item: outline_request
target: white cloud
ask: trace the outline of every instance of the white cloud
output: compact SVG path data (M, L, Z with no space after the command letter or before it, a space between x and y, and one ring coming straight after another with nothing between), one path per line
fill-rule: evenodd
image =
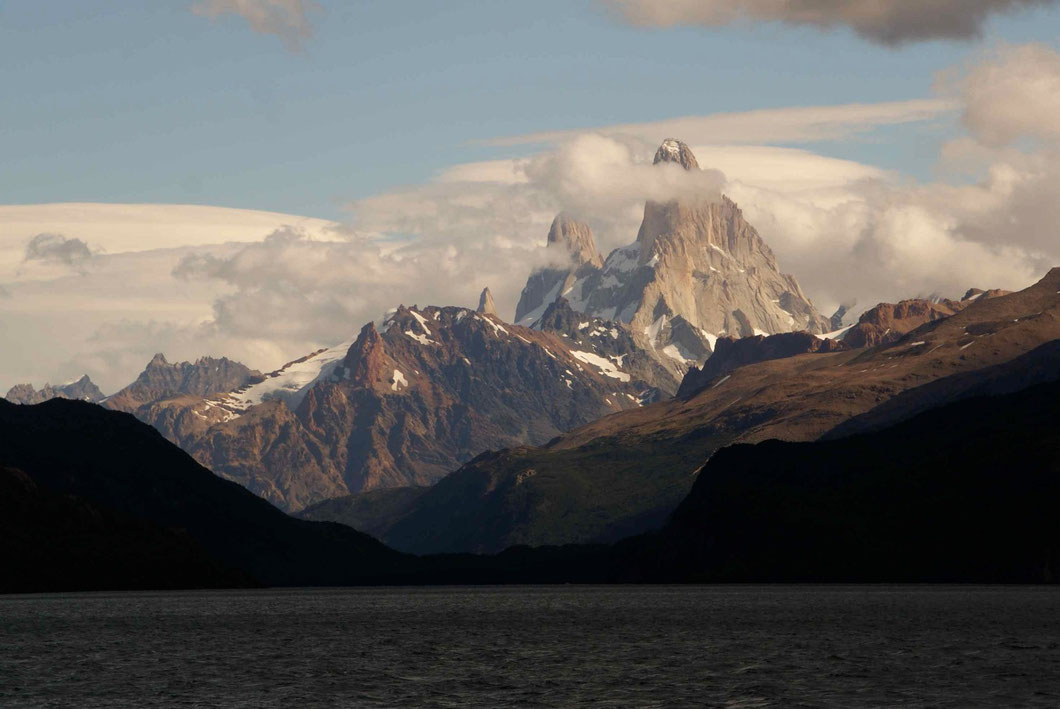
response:
M606 0L599 0L603 5L634 25L664 27L679 25L720 26L741 22L781 22L792 25L805 25L823 29L846 26L870 41L889 45L936 39L968 39L978 37L987 18L993 14L1011 12L1031 7L1056 5L1057 0Z
M197 245L254 241L284 225L305 230L316 239L344 239L335 230L336 225L333 221L272 212L194 205L72 203L0 205L0 280L12 278L23 260L26 243L39 233L54 233L85 242L96 250L108 253L132 252Z
M1002 46L982 62L972 68L958 83L963 106L963 121L971 132L985 145L995 147L1006 146L1023 137L1056 142L1060 137L1060 55L1051 49L1041 45Z
M542 132L484 140L483 144L497 146L564 142L587 132L618 138L631 138L654 145L669 137L677 137L689 144L761 144L806 143L847 138L868 132L881 126L921 122L935 119L955 109L957 105L953 100L936 98L866 104L850 104L830 106L792 107L682 117L650 122L609 125L591 129Z
M313 28L309 18L311 12L319 9L319 5L311 0L201 0L192 6L193 13L213 18L225 14L233 14L242 17L256 33L277 35L282 38L289 48L293 50L299 48L302 42L312 36Z

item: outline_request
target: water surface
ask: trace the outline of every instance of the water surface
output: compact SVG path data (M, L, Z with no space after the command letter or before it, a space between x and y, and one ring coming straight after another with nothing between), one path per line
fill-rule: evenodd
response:
M301 590L218 592L79 594L0 597L0 705L33 707L188 706L660 706L796 707L801 706L1060 706L1060 592L1045 588L871 587L575 587L568 586Z

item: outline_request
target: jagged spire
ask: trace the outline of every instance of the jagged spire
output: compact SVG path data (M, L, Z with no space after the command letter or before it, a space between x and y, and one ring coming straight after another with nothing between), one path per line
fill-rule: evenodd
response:
M494 315L497 315L493 297L488 287L485 287L481 293L477 310L478 313Z
M574 219L565 213L560 213L555 218L549 231L547 243L548 247L563 247L569 252L575 264L579 266L588 263L598 267L602 266L603 260L596 247L592 229L588 224Z
M661 162L671 162L679 164L687 170L695 169L699 169L699 165L694 155L688 145L681 141L673 138L667 138L661 144L654 157L653 164L657 164Z

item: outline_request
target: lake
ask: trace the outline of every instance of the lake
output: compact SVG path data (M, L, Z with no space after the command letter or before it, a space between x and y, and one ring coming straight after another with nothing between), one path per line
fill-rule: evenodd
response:
M727 706L731 707L864 706L1060 706L1060 591L1047 588L977 587L560 586L556 587L458 587L36 595L0 597L0 705L25 707L200 706L290 707L295 706Z

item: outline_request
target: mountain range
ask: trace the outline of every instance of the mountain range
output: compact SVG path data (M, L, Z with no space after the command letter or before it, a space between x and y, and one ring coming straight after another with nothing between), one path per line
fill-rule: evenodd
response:
M134 413L210 468L288 510L298 510L327 499L384 488L431 485L464 462L486 451L542 444L571 429L609 414L673 396L688 368L707 359L720 335L786 331L798 326L821 332L825 326L792 278L778 273L773 254L730 201L648 203L636 243L601 259L589 227L562 214L555 219L545 244L570 267L542 269L530 275L519 309L539 290L526 326L504 323L487 288L476 311L449 307L400 307L338 347L314 351L266 375L224 357L172 364L158 354L133 383L103 401L106 407ZM694 156L685 144L667 140L655 157L660 169L697 169Z
M8 391L4 398L13 403L22 404L35 404L55 398L73 399L94 402L102 401L105 396L86 374L76 381L57 386L46 384L39 390L35 389L31 384L17 384Z
M908 555L910 540L893 527L894 518L958 547L962 541L923 521L929 510L893 493L886 514L859 497L867 537L829 546L827 534L860 524L836 502L889 485L912 496L926 491L939 509L952 478L943 467L961 438L940 432L941 452L929 452L931 432L909 429L911 418L945 428L950 419L1002 446L1004 434L1024 447L1013 480L1049 487L1042 465L1053 438L1033 443L1011 429L1024 413L1011 410L1024 394L1043 412L1042 395L1060 375L1060 268L1021 292L970 289L961 299L917 298L875 305L855 318L848 307L822 318L731 199L724 197L648 202L636 240L602 258L589 225L564 212L554 219L544 244L550 265L530 273L511 324L500 317L487 287L475 308L400 305L335 347L314 350L270 373L221 357L174 363L157 354L132 384L105 398L87 377L63 387L16 385L0 413L20 440L0 445L0 484L8 493L8 530L17 543L11 563L52 584L33 560L40 542L77 568L84 588L120 585L121 558L139 558L142 587L178 587L183 576L203 585L357 583L453 580L821 580L845 578L835 560L845 553L864 553L864 564L849 566L851 579L897 578L898 570L877 541L884 534ZM940 578L1051 578L1056 561L1049 545L1004 568L973 564L937 565ZM667 139L654 156L657 170L698 170L688 145ZM837 520L816 527L784 509L773 487ZM960 456L977 471L968 509L980 512L993 478L986 466ZM972 424L965 420L982 396L997 399L1009 418ZM1007 510L1035 506L1022 491L1005 489ZM908 579L931 578L928 556L920 556ZM804 561L784 565L764 551L773 545ZM962 530L972 522L947 508L938 514ZM142 476L134 462L159 457L161 468ZM150 556L150 548L168 549L175 562L170 568ZM916 454L884 455L905 436ZM814 544L828 551L817 566L804 559ZM47 452L47 434L67 444L63 454ZM280 543L272 560L255 536ZM900 471L916 469L925 481L918 489ZM227 504L239 511L229 526L218 518ZM1056 530L1038 519L1034 530L1054 539ZM81 464L64 456L80 450L95 457ZM159 431L154 439L129 414ZM218 486L210 471L237 485ZM815 472L817 450L828 468ZM747 519L768 521L749 532Z
M998 380L991 393L1003 393L1049 377L1052 369L1022 358L1060 336L1060 269L1053 269L1038 283L1022 292L977 298L949 317L934 319L925 314L920 324L895 341L869 348L819 347L814 336L779 335L750 339L762 361L746 356L738 367L711 374L712 365L689 373L683 395L630 411L613 414L573 430L541 447L524 447L480 455L428 489L411 490L391 499L385 518L375 515L376 507L356 500L332 500L305 510L307 518L339 520L370 531L397 549L419 553L462 551L494 552L514 544L538 545L612 541L659 526L690 490L704 461L723 446L769 440L812 441L864 419L895 423L906 410L910 414L947 403L978 382ZM806 349L789 348L792 338L802 341ZM888 406L891 399L904 402L901 407ZM1012 366L1012 377L997 375Z

